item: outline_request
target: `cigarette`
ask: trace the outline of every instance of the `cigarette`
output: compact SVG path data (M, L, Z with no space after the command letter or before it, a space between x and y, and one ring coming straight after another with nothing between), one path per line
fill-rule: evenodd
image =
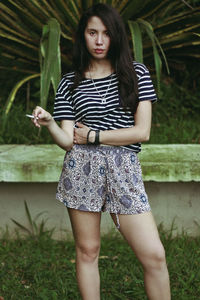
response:
M26 114L27 117L34 119L35 117L34 115ZM36 120L40 119L37 117L36 117Z

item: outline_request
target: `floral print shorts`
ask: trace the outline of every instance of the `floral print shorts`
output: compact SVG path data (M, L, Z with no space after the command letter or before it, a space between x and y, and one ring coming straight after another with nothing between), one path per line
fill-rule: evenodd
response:
M64 203L67 207L85 211L97 212L106 211L116 214L138 214L149 211L151 211L147 195L144 188L140 163L138 159L137 154L130 150L116 146L110 146L78 145L74 145L71 151L67 152L64 159L63 167L58 186L56 196L57 199Z

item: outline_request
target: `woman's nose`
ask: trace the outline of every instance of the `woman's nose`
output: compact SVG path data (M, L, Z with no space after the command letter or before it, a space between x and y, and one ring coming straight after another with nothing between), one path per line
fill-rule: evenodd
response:
M96 43L99 45L103 44L103 38L101 34L98 34L97 36Z

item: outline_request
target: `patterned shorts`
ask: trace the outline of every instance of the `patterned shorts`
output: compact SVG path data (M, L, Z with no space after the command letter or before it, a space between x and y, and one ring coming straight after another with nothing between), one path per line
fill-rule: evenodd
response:
M64 159L64 163L57 190L56 198L62 202L68 207L84 211L90 211L95 212L106 211L117 214L138 214L149 211L151 211L147 195L144 188L140 163L138 159L137 154L130 150L121 147L113 146L74 145L71 151L67 152Z

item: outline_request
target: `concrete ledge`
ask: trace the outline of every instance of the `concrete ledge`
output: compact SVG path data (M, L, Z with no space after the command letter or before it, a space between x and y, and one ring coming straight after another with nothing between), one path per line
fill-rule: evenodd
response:
M168 144L166 145L144 145L142 151L139 155L142 167L144 181L169 182L177 182L181 181L186 182L194 181L199 182L200 180L200 145L196 144Z
M58 182L63 162L65 151L61 149L56 145L0 145L0 182ZM144 181L167 182L178 182L180 181L187 182L193 181L200 182L200 145L196 144L182 144L154 145L143 145L142 151L139 155L142 167Z

